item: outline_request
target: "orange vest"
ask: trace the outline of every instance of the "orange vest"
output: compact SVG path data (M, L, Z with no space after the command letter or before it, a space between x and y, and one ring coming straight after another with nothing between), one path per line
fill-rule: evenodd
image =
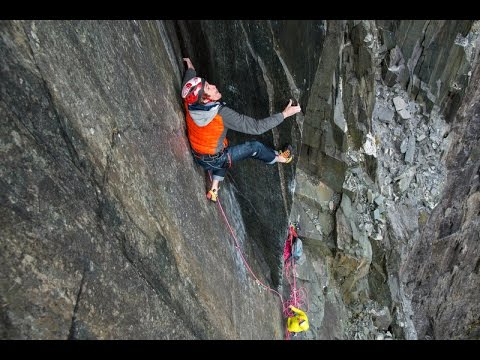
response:
M194 151L201 154L215 154L219 152L228 145L228 141L225 136L222 143L221 138L224 131L224 126L222 117L217 113L211 122L207 125L203 127L198 126L194 121L191 116L188 109L188 105L186 105L186 118L188 138L191 146Z

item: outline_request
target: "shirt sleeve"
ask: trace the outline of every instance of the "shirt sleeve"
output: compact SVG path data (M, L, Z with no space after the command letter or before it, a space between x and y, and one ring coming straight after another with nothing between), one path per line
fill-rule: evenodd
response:
M182 84L182 89L186 83L191 79L196 76L196 71L190 68L188 68L185 73L184 76Z
M245 115L240 114L226 106L220 107L219 114L223 117L224 126L232 130L238 131L243 133L257 135L261 134L275 127L281 123L284 119L283 114L281 113L277 113L269 117L262 119L258 120Z

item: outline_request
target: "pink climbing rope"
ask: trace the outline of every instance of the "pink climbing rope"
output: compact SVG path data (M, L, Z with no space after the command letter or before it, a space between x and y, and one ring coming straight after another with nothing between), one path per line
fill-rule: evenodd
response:
M251 269L242 252L237 238L227 218L222 206L219 197L217 201L218 208L235 242L235 247L240 255L243 262L248 271L254 278L257 284L279 296L282 304L282 312L285 317L290 317L295 315L289 310L289 305L293 305L295 307L301 307L305 308L306 291L304 288L296 289L295 270L295 262L293 256L291 256L293 241L293 236L297 237L297 234L293 225L290 225L289 230L289 235L284 247L284 251L283 255L285 268L285 275L289 282L291 290L290 299L284 302L282 295L278 292L262 282L258 278ZM290 340L290 333L286 327L285 333L286 335L285 339ZM291 282L290 277L293 277L293 287ZM291 276L290 268L293 270L293 276ZM210 180L212 180L210 172L209 171Z
M229 230L235 242L235 247L238 251L246 268L255 279L258 284L262 286L266 289L273 292L279 296L281 300L282 304L283 303L283 299L280 293L266 285L261 281L258 278L251 269L243 254L241 250L236 236L230 224L229 223L222 206L219 198L217 201L218 207Z
M290 287L290 298L283 304L284 314L285 317L291 317L296 315L289 309L290 304L297 308L301 308L308 312L308 303L306 302L307 296L307 290L303 287L297 288L295 272L296 268L295 259L292 253L293 247L293 239L298 237L296 230L294 225L289 225L289 234L284 247L284 269L285 275ZM287 326L286 331L286 340L290 340L290 333Z

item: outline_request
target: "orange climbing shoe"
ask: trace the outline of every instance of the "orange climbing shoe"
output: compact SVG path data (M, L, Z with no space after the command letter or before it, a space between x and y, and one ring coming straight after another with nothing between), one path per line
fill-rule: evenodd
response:
M286 158L286 162L285 163L287 164L291 162L293 158L292 150L293 150L291 145L287 145L285 149L286 150L280 151L278 155L282 156L282 157Z
M217 202L218 196L218 190L212 189L206 194L208 200L209 200L213 202Z

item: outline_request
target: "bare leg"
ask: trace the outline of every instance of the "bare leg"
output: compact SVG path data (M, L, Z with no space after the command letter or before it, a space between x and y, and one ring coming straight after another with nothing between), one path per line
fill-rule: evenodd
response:
M219 185L219 180L213 180L212 183L211 190L214 190L216 192L218 191Z
M207 198L212 201L215 202L217 202L218 191L219 187L219 180L213 180L212 182L212 186L208 193L207 194Z

